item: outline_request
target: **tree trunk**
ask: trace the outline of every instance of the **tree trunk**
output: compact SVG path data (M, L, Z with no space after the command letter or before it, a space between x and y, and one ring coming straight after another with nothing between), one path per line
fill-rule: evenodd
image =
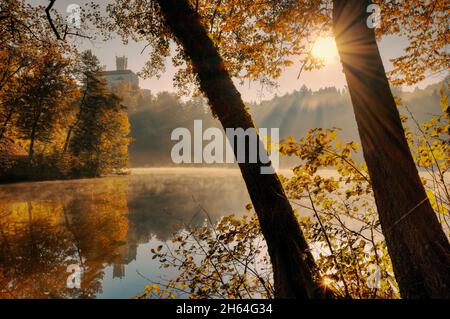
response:
M81 120L82 114L84 109L86 97L88 92L88 80L86 80L86 85L84 91L84 92L80 105L79 111L77 114L76 120L74 124L70 126L66 136L65 142L63 148L63 154L65 154L69 146L71 137L74 129L78 126Z
M63 148L63 153L64 155L67 151L70 141L71 137L74 127L75 126L70 126L68 131L66 137Z
M429 202L408 146L394 98L391 92L377 45L374 30L367 26L368 14L366 10L371 1L365 0L334 0L333 17L334 32L341 60L352 100L365 160L367 164L372 183L380 220L402 298L450 298L450 245Z
M262 175L260 171L262 164L241 163L239 166L258 217L261 228L266 241L273 268L275 291L275 298L318 298L325 297L329 294L318 284L318 271L311 253L280 182L276 174ZM186 0L158 0L161 11L168 27L182 46L186 54L191 60L200 83L200 88L208 98L213 114L217 116L224 128L241 128L245 130L254 127L252 120L246 109L239 93L233 83L216 48L201 24L199 16L193 9Z
M33 156L34 152L34 147L35 137L37 121L33 124L30 135L30 142L28 156L28 160L30 164L32 161Z
M0 130L0 141L2 140L5 135L5 134L7 130L8 125L12 118L13 114L14 113L12 109L10 111L9 109L7 116L6 116L1 129Z

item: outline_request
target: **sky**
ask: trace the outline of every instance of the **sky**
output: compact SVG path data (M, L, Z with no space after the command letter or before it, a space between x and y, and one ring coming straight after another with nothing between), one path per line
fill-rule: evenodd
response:
M236 85L244 100L258 102L272 98L275 94L282 95L299 89L304 85L315 91L321 88L333 86L340 89L346 86L346 82L337 53L327 60L323 69L311 71L303 71L299 78L297 78L301 66L295 63L284 70L278 81L278 87L270 90L261 90L261 84L247 82L242 86L235 80ZM106 66L107 70L115 70L115 57L124 55L128 57L128 68L135 72L139 72L146 62L148 50L141 53L146 43L136 43L131 41L125 46L117 36L108 42L87 40L83 41L79 40L81 49L90 49L99 57L101 64ZM379 47L386 71L393 67L389 59L400 56L408 43L405 39L394 36L383 37L379 43ZM154 94L162 91L177 92L173 85L172 78L176 71L168 58L166 62L166 71L160 78L140 79L140 87L151 90ZM56 0L55 8L64 15L69 4L78 4L82 6L88 0ZM446 74L442 74L423 81L412 87L403 88L409 91L417 87L423 88L444 78ZM34 0L30 3L47 5L49 0ZM110 0L104 1L94 1L105 6Z

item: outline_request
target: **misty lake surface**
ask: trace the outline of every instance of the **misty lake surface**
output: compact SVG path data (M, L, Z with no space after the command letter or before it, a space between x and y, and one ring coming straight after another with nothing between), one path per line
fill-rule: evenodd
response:
M163 244L170 244L170 240L178 225L187 224L193 226L201 224L209 217L214 222L227 215L234 214L238 216L245 212L245 207L250 201L245 185L238 169L202 168L144 168L132 170L132 175L62 181L34 182L0 185L0 298L131 298L141 294L148 283L163 282L176 277L177 273L173 268L162 269L158 260L153 258L151 249ZM82 272L81 289L69 289L67 285L69 273L67 267L77 265ZM320 171L322 176L336 176L336 171ZM282 175L289 176L293 171L281 170Z
M0 185L0 298L130 298L142 292L149 280L160 282L162 278L170 278L175 275L171 269L161 269L157 259L152 259L151 249L169 240L178 225L184 223L194 225L203 223L206 217L204 209L215 222L221 217L233 213L238 215L245 211L245 205L251 202L238 169L190 168L150 168L133 170L131 175L77 180L21 183L8 185ZM81 290L67 288L68 265L79 265L83 272Z

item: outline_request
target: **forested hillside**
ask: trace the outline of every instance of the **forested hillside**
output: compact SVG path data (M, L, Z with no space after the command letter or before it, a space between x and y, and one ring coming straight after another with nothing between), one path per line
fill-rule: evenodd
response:
M359 138L348 91L344 89L340 90L333 87L312 91L304 85L300 90L281 96L277 96L270 100L250 104L249 108L258 128L280 128L280 138L285 138L289 136L300 137L312 128L341 128L340 136L342 140L359 141ZM193 131L193 121L200 118L203 122L203 128L215 126L220 127L219 122L212 117L204 99L198 98L184 102L178 98L175 94L165 92L141 100L142 105L130 109L131 136L133 140L130 146L130 158L132 167L149 166L169 166L173 165L170 155L171 148L176 142L170 140L171 131L178 127L185 127ZM401 99L402 103L399 107L400 113L408 115L408 109L420 123L426 122L433 115L439 114L440 89L447 80L427 87L410 92L395 91L395 95ZM292 161L284 159L283 165L293 165ZM360 153L358 159L363 159Z

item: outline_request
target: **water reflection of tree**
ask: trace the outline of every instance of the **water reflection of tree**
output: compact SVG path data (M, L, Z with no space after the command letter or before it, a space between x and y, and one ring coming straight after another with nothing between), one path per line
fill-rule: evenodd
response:
M151 176L95 179L59 182L32 183L3 186L0 191L0 298L18 298L22 297L41 298L51 297L58 298L90 298L101 292L105 266L113 265L113 278L125 276L125 265L136 259L138 244L147 243L154 235L161 240L169 239L177 224L184 223L201 224L205 217L198 205L204 206L211 213L211 217L216 221L222 215L240 211L247 202L248 198L243 185L230 180L230 176L200 176L171 174ZM66 289L67 265L78 264L84 273L81 283L81 290Z
M104 276L104 266L115 262L118 258L118 250L124 242L128 230L126 197L127 183L114 183L114 185L104 185L101 193L95 192L90 188L78 189L75 196L69 196L71 192L50 192L51 196L42 197L39 193L29 192L19 198L3 200L0 206L0 273L0 298L90 298L101 291L101 281ZM81 289L67 289L66 284L68 276L67 265L79 264L83 271Z

